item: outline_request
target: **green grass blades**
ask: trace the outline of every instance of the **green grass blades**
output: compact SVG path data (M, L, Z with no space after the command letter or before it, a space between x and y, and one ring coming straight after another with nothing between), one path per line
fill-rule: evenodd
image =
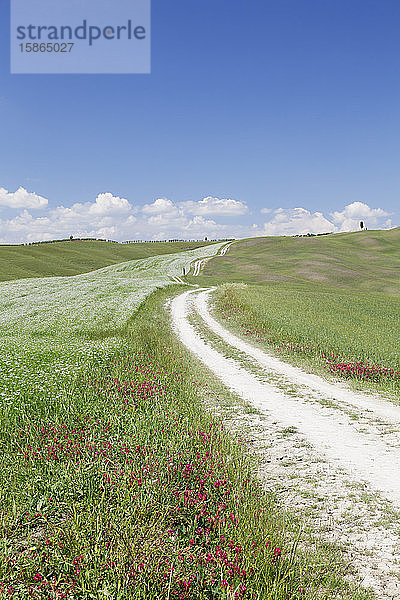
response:
M59 382L66 378L74 379L85 365L95 363L122 346L121 334L128 320L147 296L157 289L167 286L188 267L194 259L213 254L221 246L217 244L186 252L138 260L104 268L91 273L70 277L19 280L0 284L0 363L2 375L0 382L0 396L4 407L13 407L17 410L23 410L23 398L25 394L53 398L59 395Z
M1 284L2 372L0 415L0 485L1 495L0 596L23 600L30 597L41 599L180 599L260 599L340 598L367 599L365 592L352 590L342 579L348 566L341 564L338 550L319 546L317 541L301 546L301 529L295 518L280 508L272 495L265 494L253 475L255 465L248 459L242 443L233 439L207 410L203 401L213 393L214 384L193 358L181 349L170 329L165 303L174 288L164 289L196 258L211 256L217 246L182 253L128 262L76 277L14 281Z
M293 517L278 506L273 496L264 492L253 476L254 465L247 457L242 443L234 440L204 407L204 394L213 394L213 385L206 386L203 370L197 371L195 360L181 351L169 329L164 306L168 294L161 290L147 300L125 330L125 341L131 353L117 351L106 362L81 373L79 379L50 407L38 401L27 415L15 414L9 421L3 449L8 462L2 470L2 523L1 586L6 597L152 599L251 599L351 598L360 600L369 596L350 589L342 580L343 569L331 549L300 548L301 528Z
M218 288L216 295L216 305L222 315L228 318L245 334L286 358L306 361L323 369L325 373L350 380L394 393L400 400L400 297L342 291L322 286L309 287L284 283L262 285L227 284Z

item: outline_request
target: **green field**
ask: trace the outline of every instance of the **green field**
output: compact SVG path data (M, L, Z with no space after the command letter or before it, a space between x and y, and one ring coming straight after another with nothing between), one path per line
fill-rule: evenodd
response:
M349 379L358 385L389 391L400 402L400 228L388 231L373 231L300 238L255 238L234 243L226 255L208 262L200 279L202 285L226 282L242 282L247 285L224 285L216 291L217 306L221 317L228 319L230 324L288 360L302 363L323 373Z
M250 598L282 600L306 598L371 598L367 592L351 589L343 577L349 566L341 562L340 549L314 541L310 549L296 519L260 488L254 476L254 467L241 444L224 430L218 418L211 416L204 404L205 394L216 399L226 391L179 345L170 329L165 299L185 288L171 284L193 260L210 258L222 245L180 251L177 244L161 244L164 254L121 263L119 252L156 253L157 244L122 246L100 242L73 242L1 249L19 252L42 252L41 259L31 253L31 264L21 264L27 278L1 282L0 483L0 594L20 600L27 597L80 599L103 598L151 600L181 598L192 600ZM264 238L235 242L226 256L209 259L201 277L187 279L200 284L222 284L215 294L217 309L228 324L288 359L302 360L311 368L323 369L327 353L351 362L362 361L395 368L400 366L400 300L396 270L399 259L399 230L307 238ZM66 277L35 278L39 269L56 272L83 269L91 272ZM397 380L381 377L366 383L398 394ZM318 255L325 257L310 269L304 267ZM2 279L16 274L15 260ZM103 268L90 271L96 260ZM106 260L120 263L103 267Z
M339 550L313 542L312 548L300 548L301 525L278 505L273 496L264 492L253 475L254 467L241 444L225 431L219 419L211 416L204 404L204 394L218 398L221 388L189 353L182 350L170 328L165 299L187 287L169 285L193 259L208 258L221 245L112 265L84 275L3 282L0 286L1 365L0 416L0 595L20 600L25 598L83 600L107 598L122 600L262 598L268 600L335 597L365 600L371 596L360 590L352 590L342 578L349 566L341 563Z
M253 238L234 243L225 256L207 263L198 282L203 285L227 282L265 283L273 282L307 284L310 289L321 284L341 290L359 290L367 293L376 292L390 294L400 294L400 227L387 231L366 231L310 237L277 237Z
M18 245L0 245L0 281L34 277L65 276L81 274L110 265L132 260L185 251L208 245L213 242L166 242L121 244L103 241L85 240L72 240L33 244L28 246Z
M308 367L315 368L320 372L349 380L360 385L392 392L400 403L400 298L353 292L340 292L314 287L311 291L291 284L274 284L240 286L236 284L221 286L216 293L216 302L220 315L241 332L249 336L286 360L303 363Z

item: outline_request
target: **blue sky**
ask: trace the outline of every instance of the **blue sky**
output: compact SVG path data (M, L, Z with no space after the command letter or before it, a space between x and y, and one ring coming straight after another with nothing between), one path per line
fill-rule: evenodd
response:
M68 235L92 235L114 239L257 235L352 229L361 218L371 227L400 226L400 3L396 0L203 0L152 0L152 73L148 75L9 75L9 2L0 2L0 241L17 242Z

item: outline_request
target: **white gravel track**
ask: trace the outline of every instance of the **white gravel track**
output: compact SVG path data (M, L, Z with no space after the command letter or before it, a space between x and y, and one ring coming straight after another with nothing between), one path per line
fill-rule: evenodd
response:
M269 413L285 427L295 426L319 452L323 453L329 461L343 468L356 479L367 482L371 488L400 507L400 445L393 448L393 434L390 445L372 428L363 427L363 433L355 427L356 422L345 413L329 406L324 406L317 402L309 402L304 393L305 389L318 392L336 400L367 410L371 413L392 423L400 423L400 408L382 400L377 402L369 397L328 383L318 377L306 373L281 361L241 340L228 331L210 316L207 305L208 290L199 292L195 290L183 293L172 301L172 315L173 327L181 341L231 390L256 407ZM297 397L286 394L271 383L264 383L240 365L239 361L224 356L204 341L187 319L192 295L196 294L194 304L197 311L211 329L221 337L226 344L237 348L266 368L282 374L302 385L302 393Z
M208 261L208 259L199 259L193 263L193 270L194 268L193 276L196 277L200 275L201 271L201 270ZM216 255L211 258L216 258L219 256L224 256L232 244L234 242L229 242L221 248L219 254Z
M259 413L248 412L239 402L225 409L217 406L211 407L226 420L228 427L251 440L251 446L261 460L258 473L266 488L276 493L291 510L296 510L326 541L336 543L344 549L359 576L354 581L373 590L380 600L400 600L400 541L398 513L400 506L400 407L379 397L353 391L341 383L335 384L286 363L231 333L209 313L209 296L211 291L197 288L177 296L171 303L173 328L182 343L238 397L258 409ZM285 430L292 433L282 435Z
M211 290L207 290L197 295L195 303L196 310L210 329L221 337L227 343L255 359L261 366L269 370L283 375L289 380L298 385L304 385L306 389L312 389L327 397L371 412L387 421L400 424L400 407L377 396L370 396L349 390L345 385L338 383L334 385L321 377L305 372L299 368L284 362L244 341L230 332L211 316L208 307L208 301Z

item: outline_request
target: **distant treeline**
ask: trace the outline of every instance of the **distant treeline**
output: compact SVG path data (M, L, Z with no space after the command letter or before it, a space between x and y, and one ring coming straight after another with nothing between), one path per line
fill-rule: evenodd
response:
M180 239L158 240L136 240L120 242L123 244L142 243L178 243L185 242L190 243L211 242L215 242L234 241L235 238L219 238L217 239L212 239L208 240L208 239L203 240L196 239L198 240L192 239L189 240L185 239Z
M292 237L314 237L318 236L329 235L333 233L334 232L326 232L324 233L319 233L315 234L311 233L303 234L297 234Z
M198 243L203 242L215 242L232 241L236 238L213 239L197 240L172 239L166 240L134 240L119 242L114 240L98 238L75 238L72 237L68 238L49 240L30 242L19 244L0 244L0 246L14 247L19 246L32 246L62 242L89 241L95 241L119 244L148 243L167 243L188 242L186 243L194 242Z
M73 238L68 238L58 239L30 242L19 244L1 244L1 246L8 246L12 247L19 246L33 246L45 244L49 244L63 242L87 241L97 241L113 243L118 244L119 242L112 240L103 239L95 238Z

